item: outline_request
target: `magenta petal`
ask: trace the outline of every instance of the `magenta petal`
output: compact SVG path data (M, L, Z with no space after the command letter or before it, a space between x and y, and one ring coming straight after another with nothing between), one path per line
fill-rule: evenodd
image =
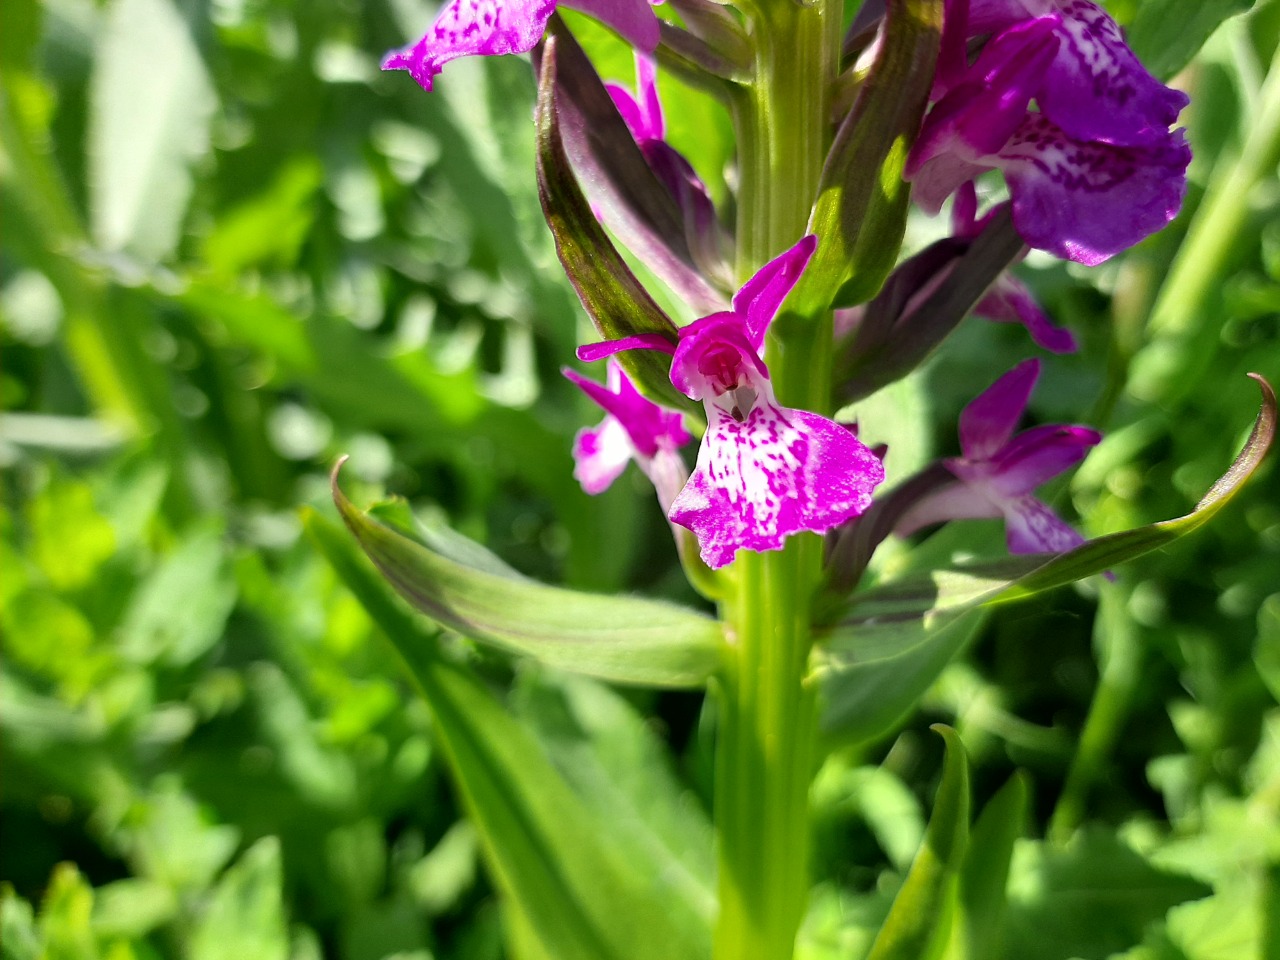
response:
M1021 363L1000 378L964 408L959 419L959 433L961 448L965 458L970 461L981 461L990 458L1008 443L1021 418L1040 372L1040 360L1032 359Z
M1029 495L1014 499L1003 504L1006 526L1006 541L1011 554L1062 553L1075 548L1084 542L1084 538L1041 501Z
M1033 114L999 155L1012 198L1014 222L1019 233L1032 246L1087 265L1096 265L1164 227L1179 212L1186 187L1185 170L1192 156L1181 130L1166 135L1161 145L1144 147L1120 147L1098 142L1086 143L1073 140L1044 116Z
M425 90L432 90L432 81L446 63L463 56L523 53L532 49L541 37L555 5L554 0L452 0L442 10L426 35L415 44L387 55L382 64L382 69L406 69Z
M955 481L916 502L902 517L894 528L894 533L904 537L933 524L960 519L986 519L1004 516L1002 510L978 489L960 481Z
M1120 145L1143 145L1161 141L1189 100L1185 93L1167 87L1150 75L1127 46L1119 26L1102 8L1086 0L1058 4L1063 13L1059 34L1063 42L1036 98L1041 110L1076 140L1098 140Z
M1029 493L1042 484L1065 471L1085 457L1091 448L1101 442L1102 434L1092 429L1078 426L1046 425L1024 431L1011 441L992 459L988 468L990 478L988 482L1002 497L1013 498Z
M692 530L699 540L701 557L714 569L730 563L739 548L757 551L779 549L789 535L802 531L823 532L863 512L870 503L874 487L884 480L883 464L847 429L815 414L762 402L753 407L741 422L708 404L711 421L699 452L696 469L668 512L670 520Z
M637 75L637 93L633 95L631 91L617 83L606 83L605 87L636 142L650 140L662 140L665 134L665 124L656 87L656 69L652 58L638 53L635 58Z
M588 494L597 495L607 489L624 470L635 452L627 432L621 423L612 416L607 416L596 428L584 428L577 433L572 450L575 463L574 476Z
M1077 349L1077 343L1072 333L1067 328L1055 326L1036 300L1027 285L1006 272L994 285L974 309L975 315L991 321L1020 323L1024 326L1035 343L1048 351L1059 354L1074 353Z
M566 367L562 373L623 426L639 456L647 458L654 457L659 449L673 449L686 443L692 438L683 426L683 418L679 413L667 410L649 400L638 391L615 361L610 361L607 386L595 382Z
M594 362L627 350L640 349L656 349L673 355L677 347L662 334L653 334L639 334L623 338L584 345L577 348L576 355L582 362Z
M565 0L565 6L578 10L607 25L639 51L650 55L656 50L660 40L660 30L659 23L647 0Z
M763 266L734 295L732 303L734 312L744 319L749 338L757 351L761 348L768 328L782 304L799 279L816 249L818 237L808 234L792 247Z

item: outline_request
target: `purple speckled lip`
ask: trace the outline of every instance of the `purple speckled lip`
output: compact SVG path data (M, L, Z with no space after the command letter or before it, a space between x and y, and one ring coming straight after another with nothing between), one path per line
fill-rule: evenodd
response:
M874 488L885 479L882 463L848 428L816 414L779 405L761 353L769 325L812 257L818 240L810 235L760 269L734 296L733 310L707 316L682 329L678 345L648 337L632 337L580 349L582 359L594 359L626 349L647 348L673 352L671 382L690 398L703 401L708 420L695 469L669 508L668 519L695 532L702 557L712 569L729 564L739 550L779 550L788 536L801 531L823 532L861 513L869 506Z

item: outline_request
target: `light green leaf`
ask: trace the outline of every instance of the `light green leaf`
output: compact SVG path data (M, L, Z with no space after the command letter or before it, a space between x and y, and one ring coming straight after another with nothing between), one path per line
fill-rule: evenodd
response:
M217 104L214 88L186 23L171 0L115 0L108 14L91 81L89 152L93 237L102 247L152 260L165 259L176 247L193 185L191 166L209 152L209 125Z
M1183 0L1143 0L1134 19L1127 27L1128 44L1147 69L1156 77L1167 81L1190 61L1217 28L1225 21L1252 8L1257 0L1201 0L1190 5Z
M442 625L479 641L533 657L552 666L618 682L669 687L700 687L719 667L723 637L718 621L673 605L637 598L596 595L543 585L516 575L505 575L472 564L477 546L461 561L431 545L421 544L357 511L337 486L335 469L333 492L340 513L362 548L396 590L412 604Z
M968 842L970 807L968 761L960 736L952 728L939 724L931 727L945 738L946 748L943 774L925 838L868 956L868 960L929 960L939 955L951 922L952 899Z
M192 934L187 955L192 960L240 960L251 957L257 960L285 960L289 955L289 942L281 889L282 877L279 842L275 837L265 837L252 846L225 872L214 889L205 912Z
M402 611L341 530L310 513L304 520L310 536L398 651L434 715L436 735L447 758L499 888L514 901L522 919L535 931L547 954L561 960L665 960L670 957L697 958L709 954L709 928L692 937L688 903L654 885L654 878L635 868L613 845L605 824L582 803L552 765L532 735L501 706L478 679L442 657L437 635L428 632Z
M1188 515L1088 541L1065 555L1016 557L954 570L935 570L926 576L893 583L854 596L847 616L831 629L815 650L813 666L824 687L825 707L820 729L830 741L863 742L884 734L908 712L979 627L984 606L1022 599L1103 571L1172 542L1197 529L1219 512L1256 470L1274 440L1277 414L1275 394L1265 380L1256 376L1264 399L1253 430L1233 464Z

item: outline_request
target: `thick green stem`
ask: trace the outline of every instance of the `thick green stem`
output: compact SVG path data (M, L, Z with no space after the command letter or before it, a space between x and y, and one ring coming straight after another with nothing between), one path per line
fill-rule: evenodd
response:
M811 643L810 600L820 576L821 541L807 534L790 538L784 550L762 554L741 552L733 567L734 585L723 605L733 651L720 688L721 711L717 766L716 817L719 845L720 914L715 937L716 960L789 960L808 896L809 792L814 756L815 698L804 682ZM756 79L735 107L741 170L737 265L741 280L798 241L805 231L831 136L831 96L838 58L841 5L828 0L807 7L788 0L763 0L749 15L756 51ZM829 404L831 321L829 312L821 317L779 317L769 338L767 356L776 393L785 404L824 412Z

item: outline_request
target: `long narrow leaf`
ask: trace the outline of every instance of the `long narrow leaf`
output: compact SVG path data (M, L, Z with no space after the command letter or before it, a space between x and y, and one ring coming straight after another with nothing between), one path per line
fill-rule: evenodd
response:
M439 634L428 632L399 607L341 530L311 512L304 517L307 533L394 646L433 713L437 734L500 889L515 902L519 914L541 941L547 955L563 960L663 960L672 956L698 958L709 954L709 932L677 895L666 894L642 866L622 859L610 842L607 825L596 819L562 779L528 731L509 714L476 678L440 655Z
M1262 392L1262 405L1250 435L1233 464L1190 513L1182 517L1091 540L1063 555L1018 557L965 569L932 571L928 576L889 584L856 596L845 618L831 629L815 652L815 673L822 680L825 705L821 726L824 736L834 742L863 742L887 733L913 706L978 628L985 606L1022 599L1096 574L1181 538L1209 521L1234 497L1260 465L1276 436L1277 407L1275 393L1265 379L1253 374Z
M360 545L390 583L410 603L442 625L481 642L533 657L549 665L613 681L654 686L695 688L703 685L718 668L724 635L716 620L674 605L639 598L596 595L543 585L521 577L501 574L446 555L376 521L355 508L338 487L335 468L332 493L342 517Z

